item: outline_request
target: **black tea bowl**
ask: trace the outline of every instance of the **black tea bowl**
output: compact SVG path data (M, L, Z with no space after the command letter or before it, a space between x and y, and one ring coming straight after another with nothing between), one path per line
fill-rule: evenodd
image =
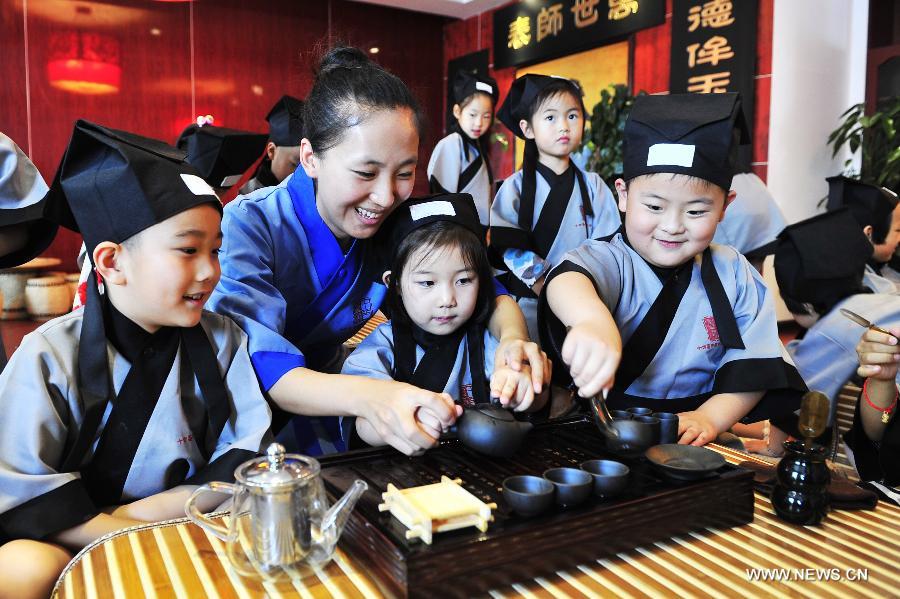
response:
M652 415L660 420L660 437L659 444L668 444L677 443L678 437L678 433L679 419L677 414L666 412L656 412Z
M602 497L612 497L619 494L626 488L630 471L627 465L611 460L596 459L583 462L580 468L592 475L594 483L593 487L595 495Z
M641 453L654 444L654 432L650 424L639 422L635 420L615 420L610 424L618 431L619 435L617 438L606 438L606 444L608 449L614 453L625 454L634 454Z
M588 473L579 469L567 467L546 469L543 476L556 487L556 503L561 506L568 507L580 504L590 496L593 485L593 477Z
M661 422L658 418L651 416L635 416L633 420L646 425L651 429L651 445L656 445L660 443L660 432Z
M541 477L529 475L517 475L508 477L502 483L504 500L513 511L522 516L529 517L539 514L551 506L554 498L554 484Z
M611 410L610 413L613 419L626 420L631 420L633 415L629 412L624 410Z
M625 410L630 413L634 416L649 416L652 414L653 410L649 408L641 407L630 407Z

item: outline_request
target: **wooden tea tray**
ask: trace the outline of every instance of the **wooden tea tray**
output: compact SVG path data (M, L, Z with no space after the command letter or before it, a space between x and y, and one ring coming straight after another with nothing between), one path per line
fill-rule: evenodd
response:
M536 426L516 455L507 459L483 457L454 440L411 459L391 449L369 449L321 458L322 472L329 493L340 496L359 477L370 486L354 509L340 545L381 581L385 593L396 596L468 596L509 583L531 578L708 527L723 529L753 521L753 473L727 464L710 478L683 484L665 479L641 456L624 457L611 454L591 422L578 418ZM502 497L502 479L515 474L541 474L550 467L577 466L586 459L615 458L631 468L628 490L616 498L604 500L593 497L583 505L565 510L555 507L535 518L522 518L511 512ZM439 482L442 476L462 479L463 486L482 501L499 505L487 532L470 529L435 534L431 546L406 537L406 528L389 513L380 513L378 506L389 483L402 488Z

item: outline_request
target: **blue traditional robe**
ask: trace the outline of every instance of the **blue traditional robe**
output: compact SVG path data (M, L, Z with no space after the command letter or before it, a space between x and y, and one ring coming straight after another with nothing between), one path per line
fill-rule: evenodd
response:
M233 318L248 335L251 360L263 389L267 391L288 371L303 366L324 372L338 372L343 358L342 343L356 333L381 305L386 289L380 279L384 269L369 240L355 240L345 253L317 211L313 181L299 168L278 186L264 188L227 204L223 215L222 277L209 302L209 308ZM344 450L337 418L294 416L293 423L301 454L316 455Z

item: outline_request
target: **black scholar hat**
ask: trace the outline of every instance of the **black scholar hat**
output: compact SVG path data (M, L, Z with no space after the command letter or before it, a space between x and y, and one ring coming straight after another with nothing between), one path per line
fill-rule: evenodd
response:
M718 94L682 94L637 96L625 125L624 141L623 177L626 181L638 176L655 173L675 173L701 178L728 190L736 170L739 145L749 143L749 134L741 106L740 94L734 93Z
M63 226L82 233L90 256L97 244L103 241L122 242L143 230L197 205L211 203L221 211L221 204L212 189L184 159L183 152L161 141L107 128L84 120L75 122L73 133L47 197L47 215Z
M887 234L890 226L892 213L898 202L897 195L887 189L842 176L826 177L829 187L827 206L828 210L834 210L841 207L847 207L861 227L873 226L873 236L875 240L883 240Z
M518 137L525 139L524 133L518 124L523 119L527 120L531 117L529 110L538 95L546 88L552 84L560 82L565 82L570 84L580 91L580 87L575 81L559 77L534 74L527 74L515 79L503 103L497 113L497 118ZM579 95L583 110L583 101Z
M302 126L303 122L302 117L303 101L285 94L270 110L266 117L269 124L269 140L277 146L298 146L303 136Z
M796 302L813 304L818 312L824 314L845 297L865 291L862 281L866 263L873 251L872 245L848 210L841 208L788 226L779 234L774 261L777 282L784 299Z
M457 104L479 91L491 97L493 103L497 102L499 92L496 80L488 76L483 76L462 70L457 72L453 82L453 102Z
M267 141L267 135L207 125L201 127L189 126L181 135L176 145L187 152L187 162L192 165L206 182L215 187L229 187L238 181L243 173L260 157L265 149Z
M395 209L378 231L376 241L380 252L393 263L400 245L414 230L438 221L453 222L473 232L480 240L484 241L484 228L480 223L473 197L467 193L439 193L420 198L410 198Z

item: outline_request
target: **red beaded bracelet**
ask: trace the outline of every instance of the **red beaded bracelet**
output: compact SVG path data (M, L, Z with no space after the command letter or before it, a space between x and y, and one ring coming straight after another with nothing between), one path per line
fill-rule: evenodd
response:
M866 402L869 406L877 411L881 411L882 413L881 421L886 424L889 422L891 413L892 413L896 406L900 395L895 384L895 396L890 406L883 408L875 405L870 399L867 392L867 386L869 379L867 378L864 383L863 388L863 396Z

